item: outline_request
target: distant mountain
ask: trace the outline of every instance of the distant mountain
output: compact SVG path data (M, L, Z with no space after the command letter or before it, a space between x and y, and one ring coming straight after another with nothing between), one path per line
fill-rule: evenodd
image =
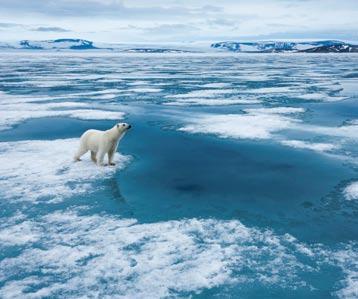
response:
M62 49L79 50L98 49L94 46L92 41L81 39L57 39L55 40L33 41L27 40L23 40L18 42L12 43L0 43L0 48L7 49L20 49L41 50L60 50Z
M331 40L327 40L323 41L297 42L268 41L248 42L232 42L234 41L220 42L211 44L211 48L220 49L233 52L241 52L262 53L285 52L295 52L318 53L328 53L333 52L337 53L342 52L358 52L358 45L354 45L346 43L341 41Z
M339 53L358 52L358 46L341 41L331 40L303 42L279 41L265 41L243 42L229 41L213 43L209 49L207 44L203 45L195 44L167 44L163 45L151 44L138 44L98 43L83 39L76 39L66 38L64 39L46 40L40 41L24 40L17 42L8 43L0 42L0 50L39 50L56 51L89 50L109 51L133 53L181 53L196 52L223 51L253 53L299 52L312 53Z
M143 46L123 44L114 44L95 43L91 41L82 39L57 39L55 40L47 40L39 41L23 40L18 42L8 43L0 42L0 49L7 50L54 50L58 51L73 50L106 50L122 52L141 53L174 53L193 52L193 49L185 49L185 47L182 49L177 49L169 46L165 47L161 47L154 45L149 45Z
M313 53L344 53L353 52L357 53L358 51L358 45L354 45L345 43L340 43L342 44L329 45L325 45L307 49L300 52Z
M130 48L126 49L122 49L123 52L128 52L133 53L131 52L140 53L181 53L192 52L192 51L176 49L166 48Z

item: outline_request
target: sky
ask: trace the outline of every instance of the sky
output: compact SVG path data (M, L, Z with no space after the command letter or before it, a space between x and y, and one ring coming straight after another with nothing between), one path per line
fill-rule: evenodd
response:
M15 41L25 39L39 40L59 38L82 38L100 42L131 43L142 43L211 42L228 40L307 39L337 39L349 41L358 41L358 0L214 0L91 0L0 0L0 41Z

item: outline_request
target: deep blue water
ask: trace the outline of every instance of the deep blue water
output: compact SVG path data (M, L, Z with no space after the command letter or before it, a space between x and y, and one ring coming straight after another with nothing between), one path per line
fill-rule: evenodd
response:
M0 102L1 108L0 155L0 298L20 297L105 297L146 298L169 297L217 298L354 298L358 295L357 263L358 215L357 167L358 109L357 65L358 55L189 55L45 54L3 54L0 58ZM92 128L106 130L117 122L124 121L134 126L120 142L117 167L105 167L99 170L86 156L82 162L72 163L72 157L77 145L77 138L86 130Z

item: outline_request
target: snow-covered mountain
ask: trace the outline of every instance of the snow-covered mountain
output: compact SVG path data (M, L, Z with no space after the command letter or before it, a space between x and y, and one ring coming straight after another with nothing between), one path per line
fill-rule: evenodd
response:
M5 49L21 49L42 50L61 50L65 49L74 50L94 49L98 48L94 46L92 41L81 39L57 39L55 40L33 41L27 40L23 40L18 42L10 43L0 43L0 48Z
M252 52L259 53L282 52L306 52L310 53L341 52L358 52L358 46L347 43L341 41L331 40L325 40L323 41L292 42L282 41L268 41L246 42L236 42L232 41L220 42L211 44L212 48L230 51L235 52Z
M343 53L354 52L358 52L358 45L354 45L345 43L340 43L342 44L325 45L307 49L303 52L310 53Z
M332 40L303 42L281 41L266 41L244 42L229 41L214 43L210 46L207 44L187 44L183 43L179 44L132 44L104 43L95 43L91 41L83 39L75 39L68 38L61 39L37 41L25 40L10 43L0 42L0 50L46 50L51 51L84 50L93 50L138 53L174 53L197 52L227 51L236 52L266 53L277 52L296 52L319 53L325 53L332 52L336 53L345 52L358 52L358 45L355 45L340 41Z
M107 43L95 43L91 41L83 39L70 39L65 39L48 40L38 41L24 40L17 42L8 43L4 42L0 42L0 50L53 50L57 51L76 50L99 50L123 52L138 53L172 53L195 52L199 50L184 45L177 47L174 45L157 45L129 44Z

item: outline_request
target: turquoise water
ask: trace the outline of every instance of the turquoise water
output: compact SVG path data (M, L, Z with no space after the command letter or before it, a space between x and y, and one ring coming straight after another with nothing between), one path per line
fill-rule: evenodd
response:
M0 104L2 108L0 124L0 218L0 297L9 298L105 297L146 298L182 297L203 298L354 298L358 296L357 231L358 194L357 186L358 95L357 55L189 55L139 55L50 53L43 55L14 53L0 57ZM71 162L79 136L89 128L105 130L118 121L129 122L133 127L120 143L116 167L96 168L87 156L79 163Z

